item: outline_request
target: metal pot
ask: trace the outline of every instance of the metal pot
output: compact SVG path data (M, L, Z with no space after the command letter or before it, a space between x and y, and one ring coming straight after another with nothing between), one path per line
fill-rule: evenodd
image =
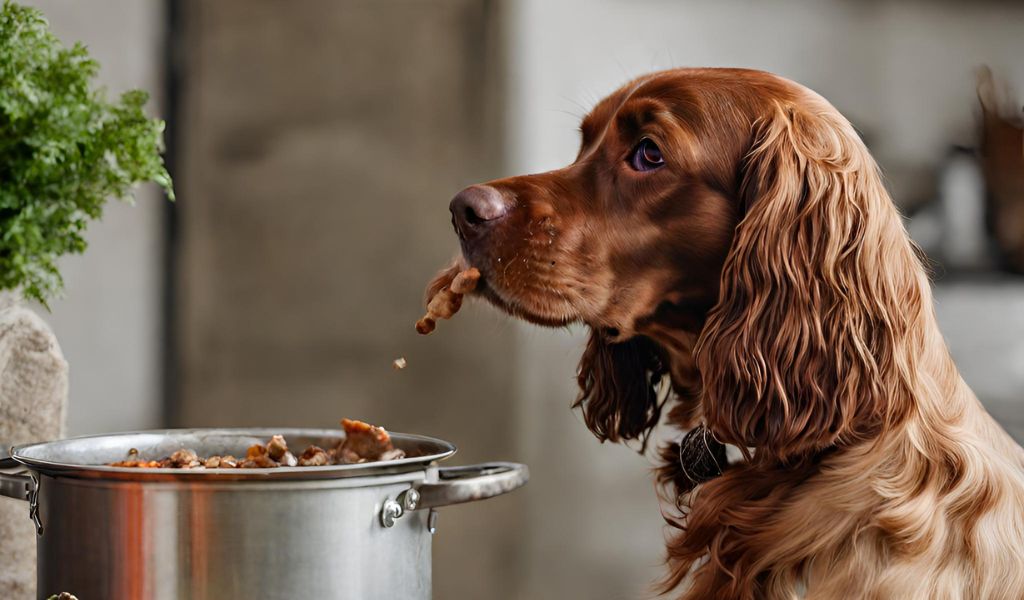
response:
M192 470L116 468L104 464L124 459L132 447L144 458L160 458L184 447L202 455L244 455L248 445L265 442L272 434L283 434L294 449L311 444L332 448L345 434L335 430L285 429L218 429L149 431L85 437L16 447L0 463L0 469L27 467L22 473L0 473L0 494L26 500L37 530L38 598L66 590L84 600L191 599L422 599L431 598L431 540L437 507L500 495L524 485L528 478L527 467L516 463L492 463L442 469L435 463L454 454L455 445L425 436L391 434L396 447L406 450L406 459L338 466Z

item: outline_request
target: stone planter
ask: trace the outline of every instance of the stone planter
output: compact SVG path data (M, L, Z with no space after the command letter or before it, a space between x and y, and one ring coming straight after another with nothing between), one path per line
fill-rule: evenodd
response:
M62 436L67 401L68 379L68 365L50 328L38 315L21 304L19 295L9 292L0 292L0 442L6 446L1 453L6 454L10 446L33 441L58 439ZM0 598L7 600L35 599L35 565L36 545L35 532L23 502L0 497L0 582Z

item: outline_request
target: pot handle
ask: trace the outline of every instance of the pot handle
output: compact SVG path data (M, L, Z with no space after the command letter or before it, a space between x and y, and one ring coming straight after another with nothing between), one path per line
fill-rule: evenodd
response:
M34 487L33 481L29 475L22 473L16 473L12 474L0 472L0 496L4 496L20 500L28 501L31 493Z
M415 504L415 509L426 509L480 500L508 493L526 484L529 478L529 471L525 464L502 462L490 462L476 465L440 468L438 472L439 482L423 484L416 488L419 494L418 500Z
M0 443L0 470L16 468L20 465L11 457L10 452L12 448L9 444Z
M8 473L0 471L0 496L4 496L21 500L28 500L30 491L34 488L32 478L24 473ZM0 447L0 469L6 470L19 468L22 466L14 460L9 454L10 446L4 445Z

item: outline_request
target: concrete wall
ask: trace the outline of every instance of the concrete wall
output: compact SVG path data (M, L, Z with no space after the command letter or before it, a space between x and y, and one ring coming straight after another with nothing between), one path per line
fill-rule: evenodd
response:
M458 250L446 207L451 196L468 183L495 175L502 148L492 89L499 84L498 37L489 3L477 0L357 1L288 3L240 0L182 3L179 222L176 318L179 337L178 424L186 426L290 426L335 427L341 417L360 418L395 430L438 436L459 445L458 463L518 458L512 387L518 371L511 352L511 329L492 313L470 309L426 339L414 333L426 281ZM435 546L435 593L438 598L503 598L514 588L523 492L511 496L442 510ZM408 368L394 371L392 360L405 356Z

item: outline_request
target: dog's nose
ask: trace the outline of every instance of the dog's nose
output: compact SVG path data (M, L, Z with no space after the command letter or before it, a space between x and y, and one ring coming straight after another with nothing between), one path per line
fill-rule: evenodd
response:
M458 193L451 201L450 206L453 224L460 237L464 239L469 239L481 234L491 226L508 214L510 206L500 191L490 186L476 185L467 188Z

